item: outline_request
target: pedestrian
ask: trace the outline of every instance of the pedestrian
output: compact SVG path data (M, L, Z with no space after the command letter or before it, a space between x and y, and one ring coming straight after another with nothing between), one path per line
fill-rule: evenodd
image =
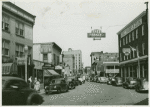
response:
M32 88L31 86L32 84L32 76L30 76L29 80L28 78L29 87Z
M36 91L40 91L40 82L39 79L38 81L36 77L34 83L34 88Z

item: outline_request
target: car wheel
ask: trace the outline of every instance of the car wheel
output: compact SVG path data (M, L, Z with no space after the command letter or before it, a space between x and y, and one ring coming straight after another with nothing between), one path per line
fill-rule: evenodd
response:
M137 91L135 92L140 92L139 88L137 86L135 90Z
M57 91L58 94L61 93L61 89L60 87Z
M43 101L43 97L38 94L34 93L30 95L27 100L27 105L38 105L42 104L44 100Z

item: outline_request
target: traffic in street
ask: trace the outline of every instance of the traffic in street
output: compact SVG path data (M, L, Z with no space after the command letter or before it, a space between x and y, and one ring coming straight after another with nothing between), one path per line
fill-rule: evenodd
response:
M47 95L44 93L42 93L43 99L44 97L44 103L41 105L133 105L139 102L148 98L148 93L146 92L138 93L133 89L125 89L121 86L115 86L104 84L93 82L84 82L86 83L78 86L74 89L67 91L69 92L64 92L60 94L59 94L56 92L52 93L48 95ZM148 102L147 103L148 105Z

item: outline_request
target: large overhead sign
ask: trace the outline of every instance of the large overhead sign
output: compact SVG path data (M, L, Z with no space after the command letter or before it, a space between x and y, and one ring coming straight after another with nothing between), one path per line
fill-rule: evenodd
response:
M92 33L87 33L87 37L89 38L93 38L93 40L101 40L101 38L105 38L106 37L106 33L104 33L99 29L95 29L90 32Z

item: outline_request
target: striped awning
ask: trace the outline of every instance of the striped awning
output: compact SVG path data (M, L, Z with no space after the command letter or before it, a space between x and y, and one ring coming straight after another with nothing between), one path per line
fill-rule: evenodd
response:
M59 76L59 74L53 70L46 69L45 71L44 69L44 76Z
M17 74L17 64L13 63L3 63L2 66L2 74Z

